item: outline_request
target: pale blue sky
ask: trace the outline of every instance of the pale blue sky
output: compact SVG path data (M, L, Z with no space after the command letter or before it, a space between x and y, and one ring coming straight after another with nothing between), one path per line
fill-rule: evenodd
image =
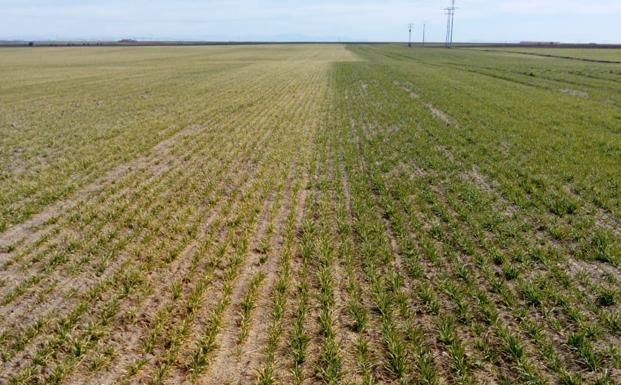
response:
M220 40L321 40L402 41L407 39L407 22L417 23L414 35L416 40L420 40L422 20L428 21L427 34L428 40L443 41L446 21L442 10L451 0L331 0L302 1L298 0L185 0L175 1L151 0L0 0L0 39L118 39L125 38L148 39ZM472 42L489 41L497 42L531 40L574 42L608 42L621 43L621 0L457 0L458 9L455 27L455 40Z

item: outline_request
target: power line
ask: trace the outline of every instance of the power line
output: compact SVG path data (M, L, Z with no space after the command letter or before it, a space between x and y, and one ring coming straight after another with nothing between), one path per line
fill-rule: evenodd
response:
M450 27L450 16L451 18L450 12L450 8L445 8L445 13L447 16L446 32L445 39L445 47L449 48L448 47L449 45Z
M447 17L447 25L445 45L447 48L451 48L453 45L454 16L457 8L455 6L455 0L451 0L451 6L445 9Z

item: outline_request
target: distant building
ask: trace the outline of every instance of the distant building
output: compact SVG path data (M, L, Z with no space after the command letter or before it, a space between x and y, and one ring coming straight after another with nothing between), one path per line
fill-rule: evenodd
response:
M518 44L523 45L539 45L546 46L555 45L559 45L562 43L558 42L550 42L532 41L523 41Z

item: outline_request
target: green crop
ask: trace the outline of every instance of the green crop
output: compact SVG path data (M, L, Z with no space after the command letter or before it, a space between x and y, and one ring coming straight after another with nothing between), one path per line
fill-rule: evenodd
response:
M312 45L2 49L0 65L0 382L11 384L75 383L422 384L613 384L621 382L621 58L618 50L465 48L412 48L396 45L333 45Z

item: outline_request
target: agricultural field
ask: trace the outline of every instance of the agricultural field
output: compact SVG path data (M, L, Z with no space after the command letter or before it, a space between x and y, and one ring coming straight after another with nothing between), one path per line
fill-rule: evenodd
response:
M621 64L579 60L598 51L577 50L568 58L479 49L408 48L400 45L334 45L217 46L213 47L12 48L0 49L0 384L616 384L621 381Z
M482 49L498 53L499 52L519 53L525 55L572 59L582 59L588 61L616 63L621 63L621 49L614 48L598 49L594 48L588 49L562 48L528 48L512 47L510 48L490 48Z

